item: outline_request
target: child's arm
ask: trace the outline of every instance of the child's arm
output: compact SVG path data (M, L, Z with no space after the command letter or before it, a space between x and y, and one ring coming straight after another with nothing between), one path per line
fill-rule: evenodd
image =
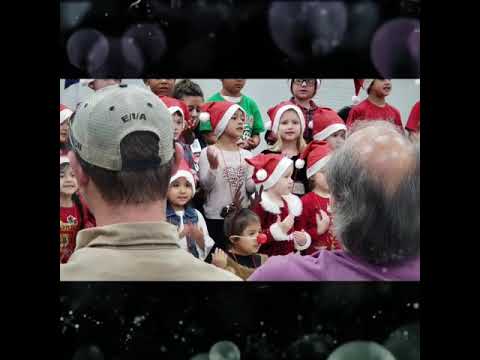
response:
M201 152L199 160L199 181L203 189L208 192L212 190L216 181L217 176L219 176L219 166L213 170L208 159L207 151L211 147L205 147Z

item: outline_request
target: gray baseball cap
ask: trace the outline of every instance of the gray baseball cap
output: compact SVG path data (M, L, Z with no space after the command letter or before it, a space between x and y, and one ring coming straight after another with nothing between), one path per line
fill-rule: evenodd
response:
M174 154L174 142L171 116L165 104L152 91L133 85L121 84L106 88L94 94L79 105L70 120L70 140L72 147L76 154L86 162L101 168L116 171L124 170L131 167L122 163L120 148L121 141L130 133L140 131L147 131L156 134L159 139L159 148L158 159L140 160L140 168L156 167L168 163Z

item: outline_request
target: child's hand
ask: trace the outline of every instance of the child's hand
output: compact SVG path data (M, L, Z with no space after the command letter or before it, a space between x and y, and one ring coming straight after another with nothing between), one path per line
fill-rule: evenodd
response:
M320 214L317 213L316 216L317 231L318 235L322 235L323 234L328 230L330 223L330 218L327 214L327 213L320 209Z
M224 269L227 267L227 255L224 251L219 248L217 248L212 256L212 264L213 264L218 267Z
M211 169L217 169L219 165L219 159L217 150L212 146L208 146L207 149L207 158Z
M287 234L289 230L293 227L294 223L294 217L290 214L282 221L281 222L280 215L277 216L277 223L279 223L279 225L283 233Z
M205 246L204 235L203 230L197 225L191 224L189 224L190 228L190 236L202 250Z
M306 244L307 240L307 238L304 232L302 231L296 231L292 233L292 235L294 242L300 246L302 246Z

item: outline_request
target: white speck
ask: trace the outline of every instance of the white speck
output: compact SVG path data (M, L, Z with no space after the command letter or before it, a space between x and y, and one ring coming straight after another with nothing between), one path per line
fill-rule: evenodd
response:
M179 322L180 325L183 325L183 321L181 319Z
M109 15L107 11L105 14L105 17L109 17L107 16Z
M376 315L373 315L372 318L375 319L376 319Z
M213 39L213 37L214 39L216 35L214 34L216 33L211 32L210 34L209 32L209 37Z
M264 322L262 321L260 321L260 326L263 326L264 324Z
M384 273L385 273L389 270L387 268L383 267L381 271Z
M74 314L73 313L73 311L71 310L67 313L70 315Z
M174 339L178 339L178 334L174 334Z
M60 317L60 321L64 321L64 318L62 317Z
M86 318L88 316L85 314L83 314L83 318Z
M403 331L403 336L408 337L408 331Z
M100 321L97 321L96 324L99 325L100 325Z
M266 337L266 334L264 333L262 333L262 337Z
M413 306L414 309L418 309L419 307L419 303L414 303Z
M162 345L160 349L162 353L163 352L166 352L167 351L166 347Z
M77 330L79 328L79 324L75 324L74 326Z
M182 342L185 342L186 340L183 336L181 339Z
M326 9L322 9L320 13L323 17L324 16L327 15L328 11Z
M299 321L303 319L302 315L299 314L297 317L298 322Z
M410 307L410 303L407 303L406 306L409 307Z

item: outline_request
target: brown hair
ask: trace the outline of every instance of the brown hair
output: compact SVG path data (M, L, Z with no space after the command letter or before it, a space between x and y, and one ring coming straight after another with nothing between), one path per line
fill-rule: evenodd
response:
M153 202L159 200L165 199L168 188L174 156L169 162L154 168L131 170L112 171L95 166L86 162L77 155L80 165L84 171L92 180L99 190L103 199L107 202L113 205L126 204L137 204ZM127 135L122 141L120 147L122 159L122 163L129 162L138 162L147 161L158 156L159 151L158 138L155 134L143 131L138 131Z
M260 219L256 213L251 210L247 208L242 208L237 211L231 213L226 216L224 222L224 232L226 239L226 244L227 248L232 246L232 242L229 240L230 236L235 235L240 236L248 225L254 222L261 224Z

